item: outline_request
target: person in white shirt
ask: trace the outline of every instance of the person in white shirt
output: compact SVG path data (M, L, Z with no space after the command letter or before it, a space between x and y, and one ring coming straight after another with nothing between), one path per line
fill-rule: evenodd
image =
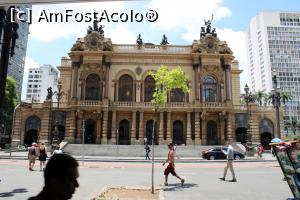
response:
M237 182L237 180L235 176L235 173L233 168L233 164L234 156L233 147L231 146L229 141L226 142L228 149L227 147L227 151L226 151L222 149L222 150L227 156L227 163L224 169L224 174L222 178L219 178L220 180L225 181L226 176L228 169L229 168L232 174L232 180L228 181L231 182Z

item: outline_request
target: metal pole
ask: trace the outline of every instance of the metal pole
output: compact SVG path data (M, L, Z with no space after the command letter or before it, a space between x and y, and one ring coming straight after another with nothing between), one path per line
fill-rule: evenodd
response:
M279 102L280 104L279 100L280 102L279 96L279 92L278 94L276 90L276 112L277 126L276 125L277 129L277 136L275 137L280 138L281 138L280 129L280 120L279 105L280 105Z
M82 138L83 136L82 141L83 146L85 142L85 140L84 142L85 134L85 121L83 118L82 127ZM84 165L84 151L82 151L82 165Z
M152 181L151 179L152 184L151 191L153 195L154 193L154 140L155 124L155 118L153 121L152 137Z

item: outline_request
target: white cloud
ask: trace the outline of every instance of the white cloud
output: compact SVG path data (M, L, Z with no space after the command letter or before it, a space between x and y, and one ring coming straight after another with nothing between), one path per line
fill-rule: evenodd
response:
M227 42L229 46L233 52L235 59L239 61L239 68L243 71L240 77L240 84L241 90L243 89L245 84L250 82L249 81L249 76L247 70L247 62L246 49L245 36L244 32L240 31L234 31L231 29L218 29L217 31L219 39Z
M208 1L200 0L187 0L183 1L179 0L167 0L163 1L159 0L153 0L149 8L157 11L159 16L159 17L156 23L154 23L153 28L159 28L170 31L177 29L181 29L186 30L181 37L185 40L191 42L195 39L200 39L200 27L204 26L204 20L211 19L211 14L214 13L214 21L217 21L224 17L228 17L231 15L231 11L227 8L221 5L223 0L212 0ZM226 28L224 29L220 29L216 28L217 33L220 40L226 41L233 52L235 57L239 62L240 69L244 70L241 76L241 87L243 87L248 80L246 68L246 52L245 39L244 32L240 31L234 31L231 29Z
M164 30L167 30L179 28L183 28L186 32L183 36L184 39L192 35L199 34L200 27L204 25L204 19L211 19L213 13L214 15L214 20L218 20L224 17L227 17L231 15L231 12L228 8L221 6L222 0L187 0L183 1L179 0L163 0L165 1L157 0L153 0L150 5L148 9L152 9L158 12L158 20L153 24L153 28L158 27Z
M124 7L124 2L101 2L99 3L91 3L69 4L48 5L38 6L33 6L33 22L30 28L30 37L44 42L49 42L56 39L61 38L68 38L72 36L81 37L86 33L86 29L88 25L92 25L92 22L75 22L74 18L77 12L78 13L85 15L85 13L92 13L97 10L98 14L98 18L105 9L108 13L116 12L120 12ZM65 14L67 10L73 10L72 13L74 17L70 17L68 22L66 22L66 18L64 14L63 22L48 22L46 20L42 20L38 21L44 10L47 16L50 21L50 13L58 13ZM109 28L113 27L109 24L107 24L108 29ZM55 17L52 17L53 21L54 21ZM105 22L100 24L106 24ZM106 28L105 31L109 31ZM60 16L58 19L61 20ZM42 15L43 17L46 15Z
M29 57L27 54L26 56L24 70L23 78L22 89L21 99L24 100L25 100L26 96L27 85L28 81L28 69L31 68L38 68L40 65Z
M118 44L135 44L136 36L125 27L127 26L120 25L119 26L112 30L113 29L108 30L106 35L110 38L111 38L113 43Z

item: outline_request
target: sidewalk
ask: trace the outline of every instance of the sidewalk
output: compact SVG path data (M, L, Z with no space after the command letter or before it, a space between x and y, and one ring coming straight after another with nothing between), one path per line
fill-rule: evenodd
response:
M148 160L145 160L145 157L122 157L100 156L78 156L74 155L75 158L80 161L99 162L152 162ZM27 160L27 152L24 151L20 152L11 152L11 156L9 152L0 151L0 159L6 159L23 160ZM265 153L261 159L257 159L256 157L245 157L245 159L237 160L234 162L272 162L276 161L276 158L270 153ZM176 158L176 162L181 163L188 163L207 162L224 162L224 160L205 160L201 157L180 157L180 155ZM162 162L166 160L166 157L155 157L155 162Z

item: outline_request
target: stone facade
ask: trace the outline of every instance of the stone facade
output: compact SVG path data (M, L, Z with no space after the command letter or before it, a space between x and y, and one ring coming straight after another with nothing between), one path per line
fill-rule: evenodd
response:
M177 144L198 145L209 145L224 144L225 140L243 141L248 138L255 142L259 142L273 138L276 123L275 110L271 107L260 107L255 104L250 104L248 108L244 105L240 105L240 72L238 62L234 60L233 53L225 42L221 41L215 36L208 34L193 42L192 46L164 45L130 45L112 44L111 38L105 38L103 32L89 31L85 37L77 40L69 54L69 58L63 57L59 68L61 75L62 90L65 94L60 101L58 110L56 102L46 101L42 104L34 103L30 105L20 107L16 113L13 141L13 145L22 144L29 144L33 141L42 141L48 143L56 134L60 140L64 140L70 143L101 144L144 144L144 137L148 138L148 143L151 143L151 136L153 129L153 122L155 122L155 144L165 144L172 142ZM190 94L185 94L177 90L168 94L168 102L163 105L159 113L154 114L152 105L150 101L155 82L147 73L152 70L156 70L162 65L166 65L171 69L179 65L189 78ZM249 121L247 112L250 113Z

